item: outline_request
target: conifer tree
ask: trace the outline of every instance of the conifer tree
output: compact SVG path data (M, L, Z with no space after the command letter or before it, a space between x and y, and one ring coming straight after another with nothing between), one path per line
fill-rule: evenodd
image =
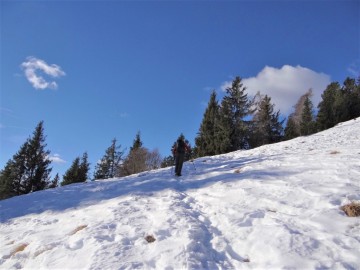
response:
M316 132L316 128L314 119L313 106L309 96L306 96L305 101L304 99L303 111L301 116L300 129L300 133L303 137L304 136L310 135Z
M71 166L65 173L63 177L63 181L61 183L62 186L74 183L83 182L85 182L88 178L88 172L90 168L90 164L88 162L88 155L86 151L80 160L80 157L76 157Z
M318 112L316 122L317 122L317 126L320 130L324 130L335 126L336 124L336 114L335 101L337 97L337 93L340 92L340 86L338 82L334 82L329 84L325 90L321 95L322 99L318 105Z
M56 188L58 186L60 179L59 174L57 173L54 178L49 184L47 188Z
M169 167L174 165L174 157L170 155L166 157L162 160L161 164L161 168L164 168Z
M309 89L305 94L301 96L294 107L294 112L289 115L287 123L285 130L285 136L284 136L286 140L291 139L297 137L301 135L301 125L303 116L304 108L306 100L310 100L310 99L312 95L312 89ZM309 105L311 104L306 104Z
M226 88L226 95L223 99L221 104L223 109L219 112L226 114L220 119L225 122L221 124L222 128L228 126L227 120L231 120L230 143L230 151L233 151L247 148L248 143L249 129L249 123L245 121L245 117L252 114L251 105L252 107L252 102L248 98L246 91L246 87L242 85L242 80L240 77L236 77L233 81L231 87ZM227 131L223 130L219 132L223 133Z
M215 123L216 127L215 126L216 134L216 152L217 154L221 154L231 152L234 148L232 144L232 140L231 139L233 131L233 126L232 115L231 111L230 104L223 99L220 106L219 111L218 121Z
M50 174L52 169L48 167L52 164L49 158L50 151L46 150L45 135L44 136L43 120L36 127L32 137L27 140L21 147L20 149L6 165L4 169L0 173L0 198L8 198L12 196L24 194L45 189L48 185Z
M203 119L199 129L198 135L195 139L196 151L197 156L200 157L210 155L215 155L217 152L216 130L217 126L216 123L219 117L219 106L218 102L216 98L216 94L215 89L211 94L209 102L207 107L205 111Z
M274 104L271 103L271 98L267 95L263 96L257 106L257 108L253 118L253 130L251 140L250 138L251 143L251 147L255 147L267 144L278 142L282 139L283 133L283 129L282 125L284 121L279 121L280 111L274 112Z
M136 135L135 139L134 139L132 147L130 148L130 152L134 150L138 149L142 147L143 143L141 140L140 130L139 132L138 130L138 133Z
M286 126L284 130L285 134L284 133L284 138L285 140L289 140L300 136L300 134L298 131L298 127L297 129L296 123L294 120L293 114L290 114L288 118Z
M105 179L112 178L118 175L119 174L118 170L123 156L123 151L120 151L121 145L117 146L116 143L117 142L116 138L114 138L110 147L108 147L105 153L105 154L98 164L97 164L95 168L94 179Z
M339 117L338 122L341 122L353 119L359 116L360 116L360 94L359 85L357 85L355 79L349 78L350 77L346 78L341 89L341 96L342 100L339 110Z
M141 139L140 132L138 132L133 142L133 144L130 148L129 154L127 156L124 160L119 169L119 176L125 176L133 174L142 172L147 170L146 161L146 157L148 153L147 149L143 147L142 148L143 143Z

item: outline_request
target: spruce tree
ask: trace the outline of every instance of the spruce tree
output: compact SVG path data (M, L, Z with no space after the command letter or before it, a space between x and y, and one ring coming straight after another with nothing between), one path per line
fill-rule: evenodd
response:
M231 87L226 88L226 95L223 99L222 104L225 108L222 112L230 115L225 116L230 117L231 121L231 125L230 144L231 146L230 151L233 151L247 148L248 143L249 129L249 124L244 118L252 114L251 105L252 107L252 102L248 98L246 91L246 87L242 85L242 80L240 77L236 77L232 83Z
M202 122L199 129L198 135L195 139L196 151L197 156L199 157L211 155L215 155L217 152L216 130L217 126L216 123L219 117L219 106L218 102L216 98L216 94L215 89L211 94L209 102L204 114Z
M147 153L148 155L148 151L146 148L142 147L143 143L141 139L140 132L138 132L133 142L133 144L130 148L130 149L129 153L120 166L119 171L119 176L127 176L133 174L142 172L147 170L146 159Z
M271 103L271 98L266 95L260 99L260 101L257 105L257 109L254 115L253 120L253 130L251 140L250 138L251 143L251 147L255 147L276 142L278 142L282 139L283 133L283 126L282 128L283 121L279 121L280 111L274 112L274 104Z
M122 160L123 155L123 151L120 151L121 146L117 146L116 143L117 142L116 138L114 138L110 147L108 147L105 153L105 154L98 164L97 164L95 168L94 179L105 179L112 178L118 175L119 174L118 172L120 164Z
M323 130L328 129L335 126L336 124L336 113L335 102L337 95L338 92L340 92L340 87L339 83L335 82L334 82L330 84L329 84L325 90L321 95L322 99L318 105L318 112L316 120L319 130Z
M303 137L304 136L310 135L316 132L313 109L313 105L311 101L309 96L306 96L303 107L303 111L301 116L300 129L300 133Z
M294 120L293 114L290 114L288 118L286 126L284 130L284 138L285 140L289 140L297 137L301 135L300 134L298 131L298 129L295 121Z
M80 160L80 157L76 157L71 166L65 173L63 177L63 181L61 182L61 186L67 185L69 184L81 182L85 182L88 178L88 172L90 168L90 164L88 162L88 155L86 151Z
M301 130L301 124L303 121L303 116L306 99L310 101L310 99L312 95L312 89L309 89L305 94L301 96L294 107L294 112L289 115L287 123L285 130L285 134L284 138L287 140L297 137L301 135L302 135ZM306 106L310 105L311 104L307 104ZM314 123L311 124L314 125Z
M220 106L219 111L218 122L217 120L215 124L216 136L215 134L216 142L216 152L217 154L221 154L231 152L234 148L231 139L234 127L232 119L232 114L230 106L230 104L223 99Z
M59 174L57 173L52 181L49 183L47 188L56 188L58 186L60 179Z
M20 149L6 165L4 169L0 173L0 198L8 198L12 196L24 194L45 189L47 186L50 178L51 168L49 168L51 162L49 158L50 151L46 150L45 135L44 136L43 120L36 127L32 137L27 140L21 147Z

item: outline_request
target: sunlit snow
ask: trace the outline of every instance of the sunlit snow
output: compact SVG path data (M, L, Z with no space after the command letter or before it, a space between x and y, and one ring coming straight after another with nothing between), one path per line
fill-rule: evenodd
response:
M325 269L360 269L360 217L347 217L339 208L351 201L360 201L360 119L343 123L329 130L310 136L245 151L239 151L224 155L200 158L184 164L182 178L173 177L173 168L167 168L122 178L70 185L0 201L0 269L7 269ZM149 243L144 239L150 235L156 240Z

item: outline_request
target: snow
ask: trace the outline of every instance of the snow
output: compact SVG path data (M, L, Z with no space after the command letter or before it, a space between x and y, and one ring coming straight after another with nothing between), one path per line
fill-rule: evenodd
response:
M360 217L346 217L340 208L343 204L360 200L360 119L346 122L326 131L310 136L245 151L239 151L224 155L200 158L184 164L182 178L173 177L173 168L167 168L122 178L75 184L0 201L0 269L320 269L360 269ZM155 238L155 242L149 243L144 238L150 235Z

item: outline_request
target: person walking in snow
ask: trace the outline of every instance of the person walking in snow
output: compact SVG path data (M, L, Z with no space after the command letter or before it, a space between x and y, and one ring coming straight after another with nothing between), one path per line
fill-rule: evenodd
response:
M190 152L191 150L184 140L184 136L181 134L176 143L173 147L172 150L173 155L175 158L175 175L177 176L181 176L181 173L185 155L186 152Z

